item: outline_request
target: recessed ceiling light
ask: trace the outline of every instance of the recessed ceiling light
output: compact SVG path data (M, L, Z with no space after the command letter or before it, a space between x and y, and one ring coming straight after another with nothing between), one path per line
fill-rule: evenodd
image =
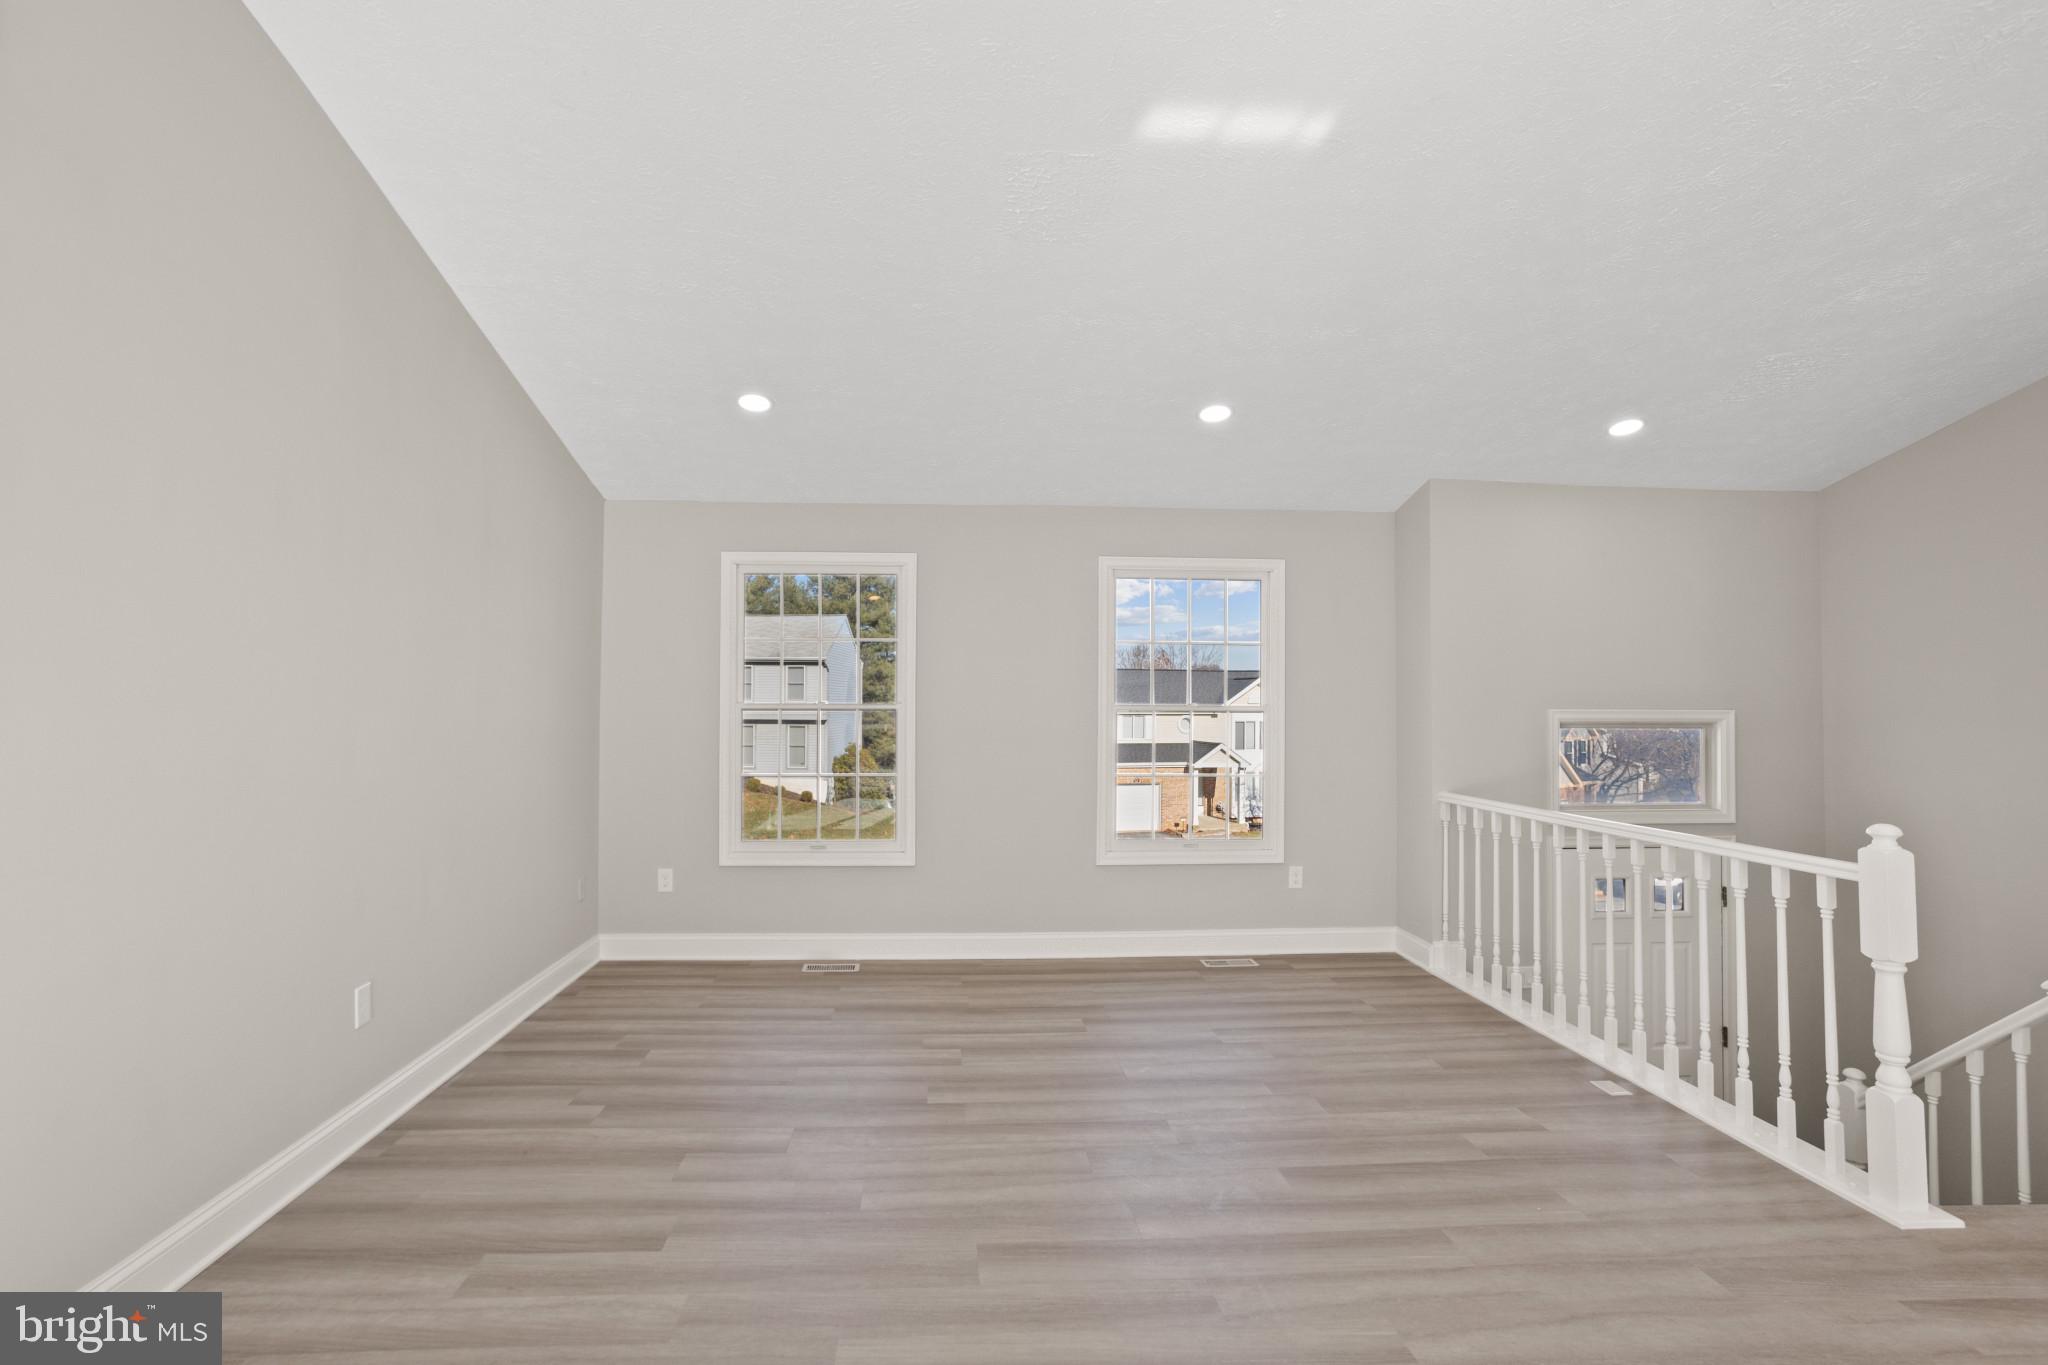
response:
M1232 415L1232 409L1226 405L1220 404L1213 404L1200 409L1198 416L1202 422L1210 424L1217 424L1228 420Z
M760 414L768 412L773 406L771 400L764 395L756 393L747 393L741 395L737 400L738 406L750 413Z
M1645 427L1644 419L1629 417L1615 422L1607 429L1611 437L1629 437L1641 432Z

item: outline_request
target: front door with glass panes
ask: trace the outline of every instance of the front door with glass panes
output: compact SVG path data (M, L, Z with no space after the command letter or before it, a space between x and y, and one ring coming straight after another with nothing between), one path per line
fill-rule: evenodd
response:
M1645 846L1640 878L1624 842L1616 840L1611 874L1603 859L1599 835L1587 837L1586 882L1589 897L1586 963L1593 1033L1602 1034L1611 951L1618 1042L1624 1053L1631 1047L1634 1015L1637 896L1641 898L1643 1016L1650 1062L1661 1066L1666 1033L1665 992L1666 920L1670 928L1673 992L1682 1077L1695 1078L1700 1016L1700 953L1707 953L1711 1043L1715 1048L1716 1093L1728 1096L1730 1067L1723 1063L1722 1026L1729 1019L1721 1001L1725 973L1716 948L1721 882L1718 866L1705 883L1703 904L1693 853L1675 849L1671 876L1662 871L1662 846ZM1575 901L1566 900L1565 930L1567 995L1576 1019L1579 959ZM1554 882L1545 877L1545 1000L1555 982L1554 925L1548 902ZM1563 877L1567 898L1578 896L1578 835L1565 831Z

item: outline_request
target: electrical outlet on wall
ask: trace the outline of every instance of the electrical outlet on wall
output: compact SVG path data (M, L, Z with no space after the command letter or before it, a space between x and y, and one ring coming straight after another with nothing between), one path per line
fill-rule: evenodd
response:
M1303 879L1303 867L1299 865L1290 865L1287 870L1287 883L1288 889L1302 889L1304 884Z
M659 868L657 876L657 888L659 892L668 893L674 891L674 872L672 868Z
M353 1027L358 1030L365 1026L372 1018L372 982L363 982L353 989Z

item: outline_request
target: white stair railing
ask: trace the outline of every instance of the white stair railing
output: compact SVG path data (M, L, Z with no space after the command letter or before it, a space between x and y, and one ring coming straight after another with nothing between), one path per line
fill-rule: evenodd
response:
M1854 862L1442 792L1440 923L1429 966L1437 975L1894 1224L1910 1228L1957 1226L1958 1220L1929 1201L1928 1121L1914 1088L1905 973L1918 954L1914 861L1893 825L1874 825ZM1842 1071L1833 923L1844 881L1859 886L1859 946L1874 976L1870 1050L1880 1064L1869 1088ZM1748 919L1766 894L1775 954L1775 1121L1757 1117L1749 1024ZM1820 1147L1799 1138L1793 1067L1793 1000L1820 996L1825 1074ZM1721 1099L1714 1064L1708 894L1718 876L1728 895L1723 932L1732 938L1734 1072ZM1678 880L1688 881L1696 908L1698 1025L1693 1076L1683 1076L1673 910ZM1822 947L1821 980L1794 988L1788 948L1793 891L1799 878L1811 879ZM1661 1019L1647 1017L1645 983L1646 910L1652 893L1644 875L1652 854L1668 893L1661 919ZM1589 971L1595 949L1594 872L1615 888L1618 856L1626 859L1626 909L1598 915L1603 988L1596 1000ZM1626 994L1618 990L1615 922L1624 912L1629 926ZM1527 917L1531 971L1523 972L1524 862L1530 869ZM1577 990L1566 980L1567 938L1576 942ZM1542 970L1545 930L1553 975L1547 998ZM1550 918L1544 917L1547 848Z
M1912 1065L1907 1074L1922 1087L1926 1107L1928 1178L1931 1202L1940 1203L1940 1154L1938 1124L1944 1073L1960 1061L1964 1066L1969 1088L1971 1205L1984 1204L1984 1173L1982 1092L1987 1050L2001 1043L2010 1043L2016 1098L2017 1203L2032 1204L2027 1068L2031 1055L2032 1023L2048 1018L2048 995Z

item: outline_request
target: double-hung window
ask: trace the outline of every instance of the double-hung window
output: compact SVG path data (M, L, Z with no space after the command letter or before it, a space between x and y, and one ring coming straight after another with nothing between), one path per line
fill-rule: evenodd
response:
M1282 860L1282 561L1266 560L1148 559L1106 557L1100 563L1098 814L1098 863L1278 862Z
M907 865L914 862L912 816L915 595L915 555L726 553L723 558L720 708L720 862L729 865Z

